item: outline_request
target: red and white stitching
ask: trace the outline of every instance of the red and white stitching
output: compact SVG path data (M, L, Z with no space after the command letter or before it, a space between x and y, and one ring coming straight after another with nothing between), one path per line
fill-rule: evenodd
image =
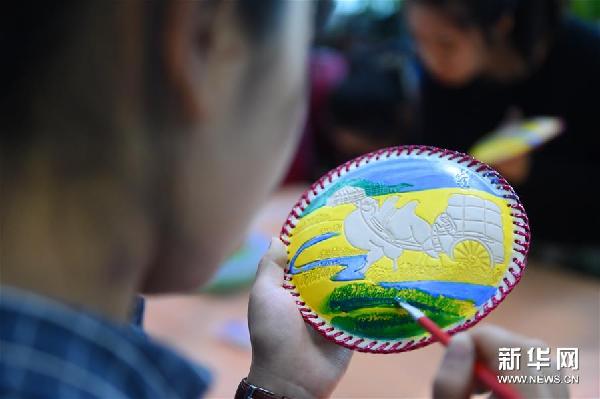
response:
M330 171L313 184L300 198L291 211L281 230L280 240L289 247L293 229L302 217L302 213L319 194L324 191L339 178L351 171L365 164L403 155L422 156L431 156L435 155L439 158L446 158L462 165L485 178L499 190L503 191L503 196L512 210L511 214L514 230L512 260L494 296L480 306L475 315L461 324L445 331L451 335L467 329L476 324L500 304L520 280L524 269L530 244L530 233L529 222L519 198L507 181L489 166L464 153L428 146L410 145L382 149L362 156L347 162ZM303 300L296 300L300 313L305 321L309 324L321 335L347 348L363 352L388 354L413 350L428 345L436 340L427 334L417 340L406 340L388 341L380 343L376 340L370 340L350 335L330 325L315 312ZM299 298L300 294L294 285L287 283L293 278L286 269L283 287L289 290L292 297Z

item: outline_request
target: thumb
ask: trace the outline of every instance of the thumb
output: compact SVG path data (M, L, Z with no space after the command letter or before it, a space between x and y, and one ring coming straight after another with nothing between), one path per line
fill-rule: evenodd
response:
M473 342L470 336L465 333L461 333L454 336L451 340L434 381L433 398L440 398L461 399L469 397L473 387L473 370L475 358L475 350Z
M279 238L273 237L267 251L259 263L256 278L256 284L267 284L280 286L283 280L284 269L287 262L287 255L286 248Z

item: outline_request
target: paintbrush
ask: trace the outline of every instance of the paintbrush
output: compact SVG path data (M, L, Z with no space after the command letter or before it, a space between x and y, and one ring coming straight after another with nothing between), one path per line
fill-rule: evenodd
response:
M501 384L498 382L496 374L486 367L483 363L476 361L474 367L474 372L477 380L490 389L501 399L514 399L521 398L521 395L509 385ZM445 346L449 344L451 337L437 325L434 321L429 318L419 309L405 302L401 298L395 297L396 302L404 309L426 330L441 343Z

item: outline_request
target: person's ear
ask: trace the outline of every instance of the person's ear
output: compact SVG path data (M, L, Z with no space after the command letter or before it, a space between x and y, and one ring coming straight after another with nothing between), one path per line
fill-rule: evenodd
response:
M232 34L235 2L181 1L169 1L166 12L162 45L163 59L167 82L170 95L174 96L178 109L184 118L191 121L196 121L205 117L207 112L207 94L211 92L210 81L214 79L215 63L222 59L223 51L231 51L231 43L236 40ZM214 92L209 96L214 96Z

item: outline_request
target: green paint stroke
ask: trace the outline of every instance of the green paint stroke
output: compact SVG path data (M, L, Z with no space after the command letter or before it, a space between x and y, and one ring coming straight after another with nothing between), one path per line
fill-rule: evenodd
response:
M364 314L352 312L345 316L334 316L331 323L335 327L341 329L353 335L373 339L393 339L417 337L427 332L409 316L401 314L400 311L395 312L391 312L371 314ZM461 320L461 317L442 314L435 314L425 311L428 317L429 317L442 327L449 325Z
M406 289L384 288L376 285L357 283L336 288L331 294L327 302L323 307L323 312L334 315L332 322L333 326L344 330L354 335L377 339L393 339L414 337L426 333L405 311L399 308L394 298L398 297L422 310L429 317L442 327L450 325L464 319L464 314L475 308L471 301L458 300L441 296L436 297L416 289Z
M410 188L414 185L407 183L402 183L393 185L389 185L373 182L363 179L354 179L344 182L339 182L334 184L327 189L327 191L311 202L303 212L303 216L305 216L317 209L325 205L328 198L342 187L348 186L361 188L365 190L366 195L371 197L376 196L410 191Z

